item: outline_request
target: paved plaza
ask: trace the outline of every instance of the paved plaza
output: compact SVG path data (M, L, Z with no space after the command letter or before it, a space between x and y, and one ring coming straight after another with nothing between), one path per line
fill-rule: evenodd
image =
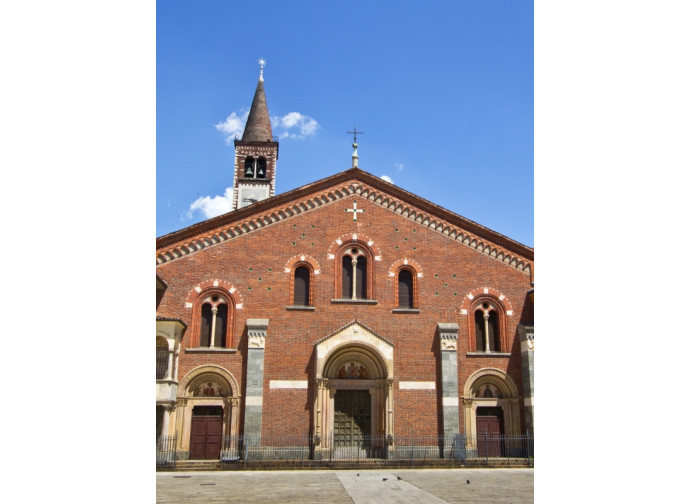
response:
M167 472L157 473L157 503L262 503L376 504L399 503L412 504L473 503L532 503L534 499L534 469L491 469L355 470L271 471Z

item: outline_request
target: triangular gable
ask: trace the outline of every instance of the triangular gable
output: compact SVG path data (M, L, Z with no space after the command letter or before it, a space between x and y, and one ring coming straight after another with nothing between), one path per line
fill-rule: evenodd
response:
M246 234L300 214L309 212L347 197L356 195L429 229L491 257L520 271L531 273L534 257L532 249L441 207L357 168L353 168L330 177L259 202L255 204L205 221L157 239L157 265L164 264Z

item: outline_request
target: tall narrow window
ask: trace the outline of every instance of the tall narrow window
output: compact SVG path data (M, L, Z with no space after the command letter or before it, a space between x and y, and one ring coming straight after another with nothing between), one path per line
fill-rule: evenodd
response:
M208 303L204 303L202 306L201 322L200 343L200 347L209 347L211 342L211 331L213 319L212 306Z
M409 270L403 269L398 273L398 308L413 308L413 279L412 274Z
M356 258L356 280L355 284L356 294L356 299L367 299L367 263L365 255L361 255Z
M224 348L226 343L227 319L228 312L227 308L227 304L221 304L217 306L215 326L214 343L214 347L220 348Z
M294 294L293 305L302 306L310 306L310 270L306 267L302 266L295 269L294 278Z
M344 255L342 263L342 299L349 299L353 298L353 284L352 257L348 255Z

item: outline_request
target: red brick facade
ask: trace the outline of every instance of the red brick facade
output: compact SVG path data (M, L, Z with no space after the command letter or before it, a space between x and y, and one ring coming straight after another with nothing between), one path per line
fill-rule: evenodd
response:
M459 395L471 374L485 367L505 371L520 391L522 380L518 323L531 324L531 313L524 314L533 266L532 250L487 231L482 234L463 228L463 219L446 212L430 213L428 203L356 168L325 180L314 190L302 188L237 211L159 239L157 275L168 285L158 307L158 315L182 321L188 329L181 339L178 380L200 365L215 364L229 371L239 384L238 395L244 396L248 342L246 326L247 319L268 319L263 380L262 434L310 433L313 422L315 343L355 319L392 343L395 350L395 429L398 434L438 434L441 429L440 376L440 348L436 329L438 323L458 323L457 371ZM194 301L199 297L196 287L224 289L234 305L229 336L234 353L189 353L190 344L198 340ZM370 290L367 296L375 304L336 302L341 268L339 254L348 239L369 251ZM484 295L502 306L501 337L505 346L498 355L474 354L472 306ZM315 270L310 283L313 310L290 310L293 265L306 262ZM396 271L406 262L417 274L414 285L418 312L396 312L397 284ZM436 390L399 390L399 381L436 382ZM271 389L271 380L307 381L307 389ZM364 211L355 222L347 211L355 202ZM179 246L204 241L204 249ZM186 254L176 258L171 251L186 249ZM309 204L323 194L322 205ZM460 407L460 430L464 423Z

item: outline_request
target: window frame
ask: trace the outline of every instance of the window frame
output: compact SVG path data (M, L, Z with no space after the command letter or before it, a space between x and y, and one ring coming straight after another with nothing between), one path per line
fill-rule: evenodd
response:
M376 302L374 274L375 264L375 257L370 247L366 244L358 240L348 240L339 247L335 256L336 260L335 265L335 283L334 281L335 292L334 301L370 303ZM343 297L343 260L346 255L359 257L364 255L366 262L366 283L365 298L347 298ZM352 249L356 249L362 253L353 254ZM355 267L352 274L356 276Z
M234 349L235 331L234 332L236 305L235 300L231 294L223 289L213 288L201 291L194 301L192 313L192 340L190 343L190 348L210 350ZM218 296L223 299L224 303L227 307L227 315L225 337L225 344L221 347L211 347L210 344L213 338L213 334L209 339L209 346L201 346L202 310L203 305L207 303L208 297Z
M296 308L309 308L314 306L313 296L314 290L314 268L309 262L303 261L299 261L292 266L290 274L289 306ZM308 281L308 304L305 305L301 304L295 304L295 285L296 273L299 268L304 268L309 272Z
M406 265L399 267L395 273L395 290L394 288L396 310L419 310L418 301L418 289L417 280L418 276L416 271L411 265ZM401 306L400 301L400 274L405 271L410 272L412 284L411 286L412 292L412 302L411 306Z
M483 295L474 299L469 308L467 313L468 325L468 340L469 352L482 355L501 354L505 354L509 352L507 349L506 326L506 310L500 300L489 295ZM491 348L491 340L489 343L489 352L482 347L477 347L476 316L477 311L482 311L482 317L484 312L495 312L497 320L495 330L498 330L498 336L494 336L494 341L498 342L499 348ZM484 304L490 305L488 309L483 308Z

